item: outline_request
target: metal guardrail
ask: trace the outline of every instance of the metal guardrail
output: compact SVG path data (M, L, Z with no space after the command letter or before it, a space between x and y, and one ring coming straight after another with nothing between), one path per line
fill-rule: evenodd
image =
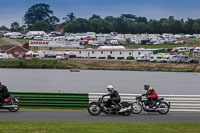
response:
M169 102L170 102L170 111L181 111L196 112L200 112L200 95L159 95L159 97L164 97L165 100ZM132 102L135 101L135 97L142 94L120 94L121 98L121 102L122 101ZM93 101L97 101L99 97L100 97L106 93L89 93L89 103Z
M106 93L91 93L87 94L67 93L51 93L31 92L11 92L11 95L19 98L20 102L20 106L25 107L30 107L49 108L87 108L89 103L93 101L97 101L99 97L100 97ZM171 107L169 111L183 111L196 112L200 112L200 95L159 95L159 97L164 97L166 101L170 102ZM135 101L135 97L142 94L125 94L122 93L120 94L122 101L132 102Z
M69 93L50 93L32 92L11 92L11 95L16 97L18 98L20 102L20 106L24 107L28 107L49 108L86 108L88 105L89 100L88 98L88 94Z

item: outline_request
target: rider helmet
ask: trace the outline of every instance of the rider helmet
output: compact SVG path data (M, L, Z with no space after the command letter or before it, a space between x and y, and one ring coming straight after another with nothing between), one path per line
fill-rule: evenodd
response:
M112 85L108 85L107 88L110 93L112 91L114 87Z
M146 90L150 88L150 86L151 85L147 84L145 85L144 86L145 91Z

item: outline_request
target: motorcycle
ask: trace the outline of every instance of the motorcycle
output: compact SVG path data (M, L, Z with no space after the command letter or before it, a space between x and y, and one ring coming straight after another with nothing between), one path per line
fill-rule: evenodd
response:
M154 101L155 103L156 104L152 107L151 107L147 98L143 98L142 96L136 96L136 101L132 103L131 104L131 110L133 114L137 114L141 113L142 109L143 110L146 112L157 112L161 114L167 114L169 111L170 105L171 104L163 99L165 98L160 98Z
M100 97L102 98L99 98L97 102L91 102L88 107L88 110L89 114L94 115L92 116L96 116L99 115L102 111L105 114L120 114L124 116L129 116L131 113L131 105L127 102L122 102L116 105L112 105L108 106L108 102L103 98L105 97ZM124 111L120 112L121 108Z
M15 112L19 110L20 106L19 104L19 100L16 98L12 96L10 97L9 97L3 100L3 102L1 106L0 104L0 109L7 109L11 112Z

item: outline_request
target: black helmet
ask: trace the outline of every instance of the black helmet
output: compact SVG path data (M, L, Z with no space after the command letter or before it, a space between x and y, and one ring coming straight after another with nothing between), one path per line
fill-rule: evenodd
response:
M145 91L146 90L150 88L150 86L151 85L147 84L145 85L144 86Z

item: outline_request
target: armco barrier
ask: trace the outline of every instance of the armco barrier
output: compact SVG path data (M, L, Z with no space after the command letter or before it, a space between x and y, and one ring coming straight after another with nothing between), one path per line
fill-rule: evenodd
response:
M18 98L20 102L20 106L25 107L34 107L51 108L86 108L88 105L89 100L88 98L88 94L84 94L66 93L49 93L31 92L11 92L11 95L16 97Z
M66 93L50 93L30 92L11 92L11 95L14 96L18 97L20 101L20 105L23 107L32 107L51 108L87 108L89 103L93 101L97 101L99 97L106 93L92 93L86 94ZM166 101L170 102L171 107L169 111L187 111L200 112L200 95L159 95L159 97L164 97ZM135 101L135 97L141 94L120 94L122 101L132 102Z
M166 101L170 102L171 107L170 110L171 111L185 111L200 112L200 95L159 95L159 97L164 97ZM142 95L140 94L120 94L122 101L132 102L135 101L135 97L139 95ZM104 94L106 93L89 93L89 102L96 101L97 101L99 97L100 97Z

